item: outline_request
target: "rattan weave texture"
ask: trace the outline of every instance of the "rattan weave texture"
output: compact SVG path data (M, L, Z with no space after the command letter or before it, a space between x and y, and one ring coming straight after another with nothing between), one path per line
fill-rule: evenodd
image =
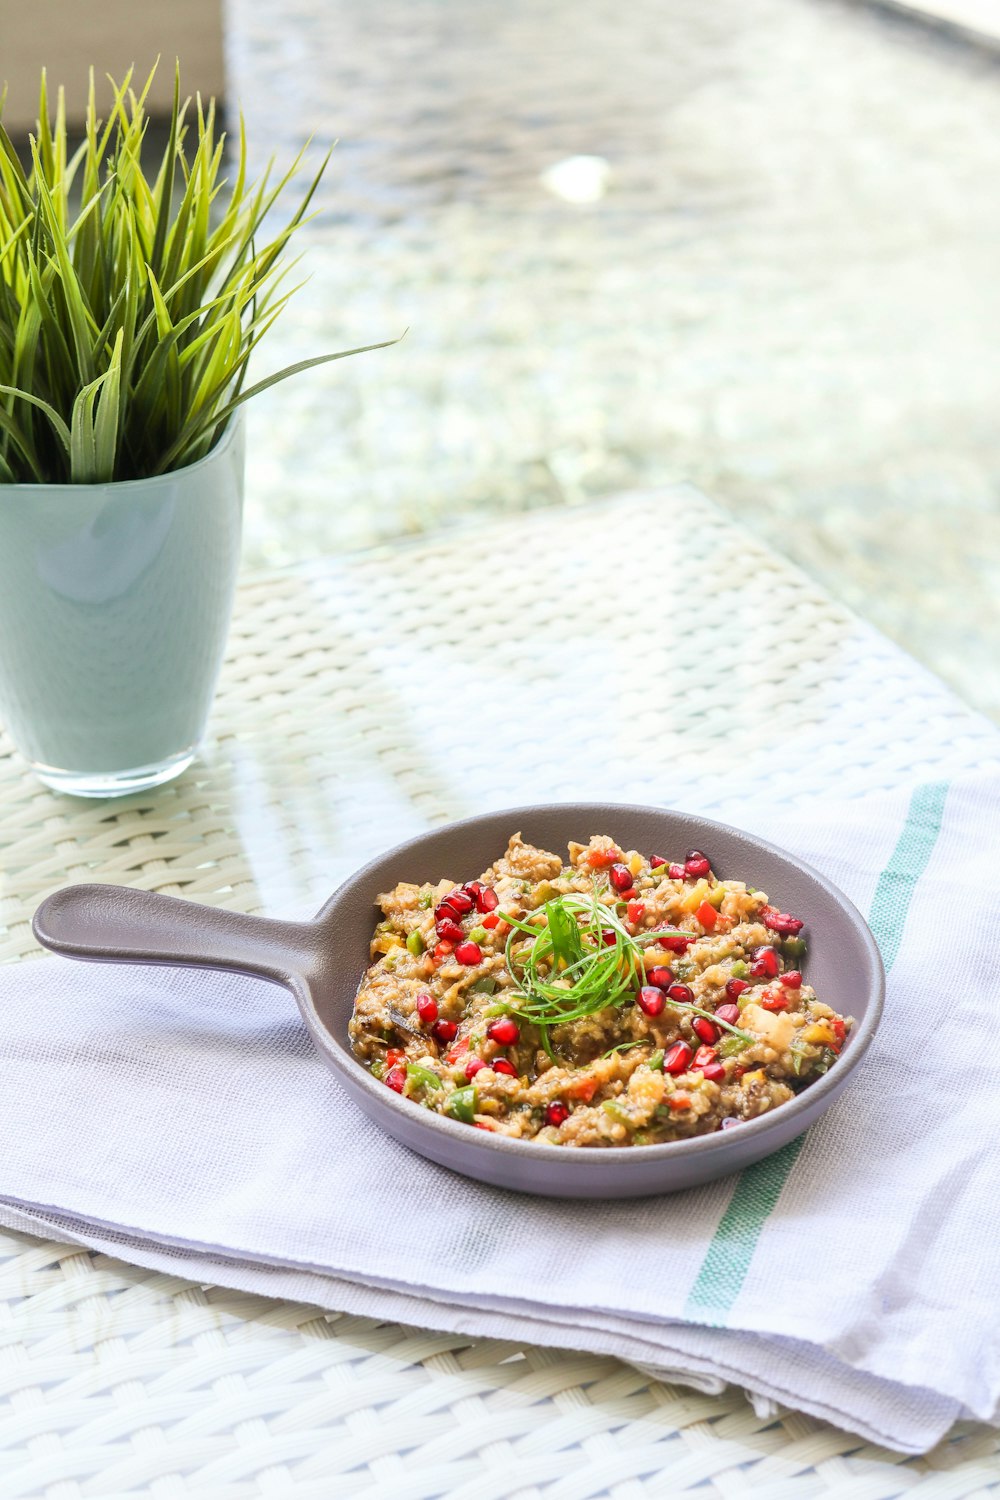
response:
M735 820L748 795L797 801L999 764L1000 736L926 673L689 490L678 488L577 511L548 513L288 572L254 576L243 585L210 746L203 761L174 785L108 805L58 798L36 784L7 744L0 745L0 955L13 960L33 954L29 915L43 894L73 878L117 880L249 910L305 913L367 854L432 822L484 807L567 796L697 802ZM582 1500L588 1496L759 1495L786 1499L1000 1496L1000 1440L995 1432L964 1426L927 1458L903 1460L804 1416L757 1417L739 1392L710 1395L671 1388L607 1359L437 1335L195 1285L5 1230L0 1237L0 1497L198 1496L218 1500L263 1496Z

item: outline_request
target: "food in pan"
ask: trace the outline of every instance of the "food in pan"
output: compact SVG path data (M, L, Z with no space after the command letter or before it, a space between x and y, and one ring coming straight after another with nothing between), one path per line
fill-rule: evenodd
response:
M385 1085L421 1106L485 1131L564 1146L617 1147L678 1141L730 1128L779 1107L833 1066L853 1022L828 1007L803 978L803 921L772 906L767 895L737 879L717 879L706 853L691 848L680 861L623 849L605 834L569 845L568 862L513 835L505 853L482 875L464 884L400 884L378 901L382 911L349 1028L354 1053Z

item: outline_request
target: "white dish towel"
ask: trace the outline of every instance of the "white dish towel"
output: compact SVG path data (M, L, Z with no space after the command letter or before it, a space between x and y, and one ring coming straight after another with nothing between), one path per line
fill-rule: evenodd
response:
M765 1409L773 1401L801 1409L903 1452L925 1451L962 1415L996 1421L1000 1391L1000 961L996 936L999 785L983 781L927 785L853 803L778 815L747 807L740 821L817 865L868 913L890 974L885 1021L856 1081L806 1137L744 1174L678 1196L600 1204L543 1201L481 1186L424 1161L382 1135L341 1093L280 988L227 976L47 960L8 967L0 976L0 1217L7 1225L106 1250L127 1260L200 1280L433 1328L612 1354L711 1390L736 1381Z

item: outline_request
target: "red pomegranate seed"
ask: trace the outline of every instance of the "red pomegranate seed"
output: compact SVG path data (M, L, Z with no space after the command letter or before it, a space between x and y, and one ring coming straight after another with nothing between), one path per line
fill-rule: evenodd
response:
M773 1012L786 1010L790 1004L788 998L780 992L765 990L759 1002L763 1009Z
M728 980L725 987L726 994L729 999L735 1001L742 994L751 987L748 981L735 977Z
M779 912L775 908L766 905L762 908L761 917L763 922L770 930L782 935L797 935L805 925L803 921L788 914Z
M566 1105L560 1101L555 1101L546 1107L545 1120L547 1125L557 1127L561 1126L564 1121L569 1118L570 1111Z
M740 1012L738 1006L734 1004L725 1004L717 1008L715 1014L718 1019L731 1025L735 1025L739 1022L740 1016Z
M650 969L647 974L648 983L665 990L673 981L674 976L672 971L668 966L658 965Z
M683 880L685 875L685 868L683 864L672 862L668 868L668 874L671 879L678 880Z
M692 1022L692 1029L702 1042L708 1045L714 1044L718 1040L719 1030L712 1022L703 1017L695 1017Z
M692 1050L686 1042L678 1041L665 1052L663 1067L665 1072L676 1075L686 1071L692 1057Z
M477 898L484 888L483 883L477 880L473 880L465 883L462 889L467 894L473 898L474 904L477 904Z
M407 1079L406 1069L402 1067L394 1066L386 1073L384 1081L388 1087L396 1092L401 1094L404 1090Z
M632 888L634 881L632 874L628 867L620 863L613 863L609 870L609 881L616 891L623 893Z
M650 857L649 863L651 869L659 868L667 864L666 859L658 855L654 855Z
M793 990L798 990L802 984L802 977L801 972L793 970L787 972L781 976L781 983L786 987Z
M670 986L667 993L670 999L685 1004L689 1004L693 1003L694 998L692 989L684 983L678 983Z
M771 946L762 945L753 949L751 953L750 974L756 978L775 978L779 971L779 957L776 949Z
M627 918L629 923L633 925L638 925L641 921L645 912L645 904L640 901L629 901L627 907Z
M660 936L657 940L659 946L671 952L684 954L686 950L695 940L695 935L677 933Z
M495 889L491 887L484 887L479 893L477 897L477 906L480 911L488 913L494 911L499 904L499 897Z
M495 912L491 912L483 917L482 926L487 929L491 930L497 927L501 919Z
M487 1035L489 1039L504 1047L514 1045L519 1040L520 1034L518 1025L509 1017L504 1016L496 1019L487 1027Z
M692 1067L696 1069L702 1069L707 1065L714 1063L718 1061L718 1055L713 1047L703 1045L698 1048L694 1055L692 1062Z
M463 941L464 933L456 921L447 917L437 919L436 928L439 939L457 944Z
M458 944L455 949L455 959L462 964L469 966L479 964L482 960L482 951L477 943L467 940Z
M422 1023L429 1025L438 1019L438 1007L434 999L428 993L422 993L417 996L416 1007L418 1016Z
M505 1058L499 1058L494 1060L488 1065L492 1068L494 1072L510 1076L516 1077L517 1073L516 1069L512 1063Z
M449 901L443 901L435 908L434 915L436 925L445 920L457 922L461 914L455 906L451 905Z
M701 878L708 875L710 871L710 862L702 851L695 849L690 849L687 854L685 861L684 868L686 875L695 878Z
M703 1077L709 1081L720 1082L725 1079L725 1067L721 1062L718 1061L705 1064L702 1069Z
M457 1023L447 1020L438 1020L432 1027L432 1035L439 1044L446 1045L453 1041L458 1031Z
M637 1002L638 1006L647 1016L654 1017L660 1014L663 1010L666 1002L666 998L662 990L654 986L645 986L638 991Z
M460 916L466 915L472 910L475 903L473 897L465 890L457 888L446 895L444 904L451 905Z
M471 1056L467 1062L464 1071L466 1079L470 1080L483 1068L487 1065L483 1059L477 1056Z

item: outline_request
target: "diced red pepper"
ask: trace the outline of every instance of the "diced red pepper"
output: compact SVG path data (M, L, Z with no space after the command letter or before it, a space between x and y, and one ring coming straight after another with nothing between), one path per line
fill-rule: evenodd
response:
M587 861L591 868L596 869L605 868L623 859L622 852L614 847L590 851Z
M563 1089L567 1096L587 1102L591 1101L599 1086L599 1081L592 1077L583 1076L570 1083Z
M454 953L455 947L454 943L446 941L440 941L436 945L433 951L433 958L435 962L439 964Z
M710 1046L702 1045L697 1050L694 1055L691 1065L693 1069L703 1069L705 1066L718 1061L718 1054L714 1048Z
M490 912L483 917L481 925L486 929L491 930L497 927L501 919L495 912Z
M449 1050L445 1057L445 1061L450 1064L454 1064L463 1054L469 1050L470 1040L468 1037L463 1037L457 1041L453 1047Z
M690 1097L682 1093L675 1093L670 1098L668 1102L669 1106L672 1110L679 1111L689 1108L691 1103Z
M706 1080L718 1083L725 1079L725 1067L719 1060L705 1065L702 1070L703 1076Z
M787 996L771 990L766 990L762 993L759 1003L763 1009L772 1012L782 1011L788 1009L789 1001Z
M638 925L641 921L645 912L645 903L638 901L630 901L627 905L627 916L628 922L634 926Z
M709 932L714 931L718 921L719 915L716 909L709 902L705 901L697 908L696 917L700 924Z
M386 1061L390 1069L404 1061L406 1053L403 1049L389 1048L386 1054Z
M836 1040L836 1045L833 1050L839 1051L842 1046L845 1039L846 1031L846 1026L844 1020L838 1017L832 1019L832 1026Z
M663 935L657 938L657 945L669 951L681 954L685 953L688 946L695 942L696 938L694 934L686 934L678 933Z

